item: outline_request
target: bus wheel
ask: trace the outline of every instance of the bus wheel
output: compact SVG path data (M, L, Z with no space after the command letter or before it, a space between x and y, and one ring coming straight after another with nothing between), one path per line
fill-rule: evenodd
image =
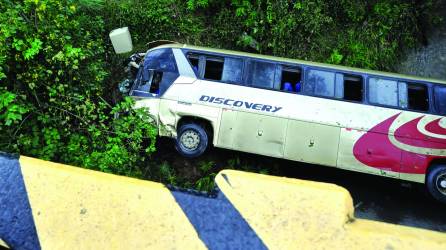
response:
M208 144L208 136L206 130L201 126L197 124L193 123L187 123L182 125L178 130L177 137L175 145L176 150L182 155L189 158L194 158L199 156L203 154L207 148Z
M433 197L439 201L443 203L446 203L446 166L442 165L436 165L438 166L433 166L433 167L429 172L427 176L426 183L428 190Z

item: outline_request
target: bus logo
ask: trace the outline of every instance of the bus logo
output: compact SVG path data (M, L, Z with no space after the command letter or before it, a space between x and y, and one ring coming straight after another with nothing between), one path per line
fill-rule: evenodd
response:
M240 100L235 100L227 98L217 97L212 96L202 95L199 100L199 101L203 102L207 102L217 104L225 105L233 107L242 107L248 109L256 110L274 113L282 109L282 107L275 106L258 103L254 103Z

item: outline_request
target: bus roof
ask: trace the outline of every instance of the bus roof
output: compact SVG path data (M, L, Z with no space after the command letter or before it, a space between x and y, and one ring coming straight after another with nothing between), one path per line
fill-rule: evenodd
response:
M310 66L321 67L338 70L348 71L369 74L395 78L401 78L409 80L417 81L421 81L435 83L446 84L446 80L444 80L429 78L402 74L379 71L351 67L321 63L302 60L273 56L242 52L230 50L218 49L206 47L196 46L184 44L174 43L157 46L149 50L161 48L182 48L201 51L205 52L218 53L237 56L241 56L255 58L260 59L271 60L279 62L301 64Z

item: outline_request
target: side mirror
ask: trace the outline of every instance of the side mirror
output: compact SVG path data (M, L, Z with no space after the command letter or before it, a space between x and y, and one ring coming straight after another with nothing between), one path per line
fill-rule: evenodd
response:
M118 54L130 52L133 50L133 47L130 33L128 27L123 27L111 31L109 35L110 38L116 54Z

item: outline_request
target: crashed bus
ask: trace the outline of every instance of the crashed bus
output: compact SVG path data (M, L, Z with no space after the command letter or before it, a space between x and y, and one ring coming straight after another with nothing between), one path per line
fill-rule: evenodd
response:
M312 163L425 184L433 197L446 203L446 118L446 81L431 79L269 56L171 43L154 47L148 50L138 65L139 69L127 92L136 100L136 107L147 107L158 127L160 136L175 138L177 152L186 157L199 157L211 146L297 161Z

